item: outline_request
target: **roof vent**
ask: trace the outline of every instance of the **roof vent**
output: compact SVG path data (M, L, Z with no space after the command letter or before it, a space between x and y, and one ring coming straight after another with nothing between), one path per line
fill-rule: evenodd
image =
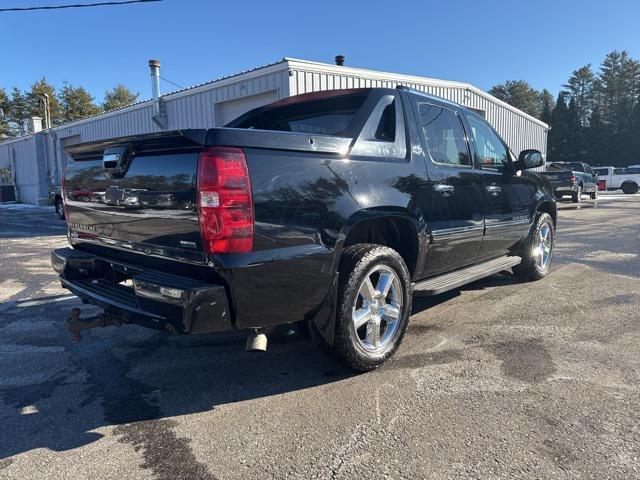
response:
M345 58L343 55L338 55L336 56L335 57L335 64L338 66L344 66Z

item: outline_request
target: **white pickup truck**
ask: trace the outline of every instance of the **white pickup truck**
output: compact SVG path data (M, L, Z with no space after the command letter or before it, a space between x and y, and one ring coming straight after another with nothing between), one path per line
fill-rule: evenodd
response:
M608 166L606 167L601 167L593 168L594 173L598 174L598 186L600 190L616 190L621 189L626 194L634 194L639 191L640 183L640 167L616 168Z

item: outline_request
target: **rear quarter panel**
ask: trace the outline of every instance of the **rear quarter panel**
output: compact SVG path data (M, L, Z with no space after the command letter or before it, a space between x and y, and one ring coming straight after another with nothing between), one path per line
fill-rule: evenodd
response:
M228 277L234 299L238 328L246 328L293 322L312 316L320 307L329 294L336 272L342 242L350 225L362 217L363 212L384 209L414 216L411 186L416 174L416 162L379 159L359 159L339 158L328 154L291 152L261 149L246 149L255 209L254 251L249 254L219 256L216 260L223 275Z

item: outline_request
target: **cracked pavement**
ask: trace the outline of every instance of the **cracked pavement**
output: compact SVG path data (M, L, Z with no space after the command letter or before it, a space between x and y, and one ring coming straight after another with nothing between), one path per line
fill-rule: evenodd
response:
M414 299L414 313L403 344L393 360L378 370L357 376L323 356L313 345L286 327L272 335L266 354L248 354L243 351L245 335L237 332L207 336L175 337L134 326L112 327L84 332L82 342L74 344L61 324L72 307L81 306L84 315L98 310L84 305L60 287L49 263L49 250L66 244L64 223L56 219L51 209L0 207L0 479L46 478L51 479L121 478L125 479L364 478L457 478L640 479L640 317L640 196L604 195L596 203L560 204L558 242L550 276L536 283L517 283L509 274L495 276L440 296Z

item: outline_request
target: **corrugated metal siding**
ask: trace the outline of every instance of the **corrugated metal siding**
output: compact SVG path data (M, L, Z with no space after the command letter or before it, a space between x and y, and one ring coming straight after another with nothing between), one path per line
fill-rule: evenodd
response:
M485 117L501 135L516 155L522 150L529 148L536 148L546 154L547 128L516 112L469 89L447 85L451 82L445 82L441 85L434 84L434 80L429 79L424 83L399 81L375 77L375 72L366 71L367 77L360 77L350 74L342 74L319 72L312 72L306 69L292 68L292 75L290 81L292 95L301 94L321 90L326 90L346 88L366 88L371 87L394 88L399 85L405 86L467 106L485 112Z
M40 157L37 146L42 137L34 135L23 139L7 142L0 144L0 167L4 167L11 166L19 199L22 203L28 203L37 204L43 195L42 191L43 187L42 171L40 171L42 166L39 162Z
M168 129L201 128L210 128L216 125L215 104L227 101L274 91L279 92L279 99L288 96L288 70L285 63L279 70L261 75L257 75L253 72L244 76L234 77L234 81L220 85L213 83L197 88L163 97L168 117ZM152 121L152 106L150 102L145 102L129 108L73 123L53 129L58 137L62 138L79 134L83 142L134 134L142 134L160 131L159 127Z

